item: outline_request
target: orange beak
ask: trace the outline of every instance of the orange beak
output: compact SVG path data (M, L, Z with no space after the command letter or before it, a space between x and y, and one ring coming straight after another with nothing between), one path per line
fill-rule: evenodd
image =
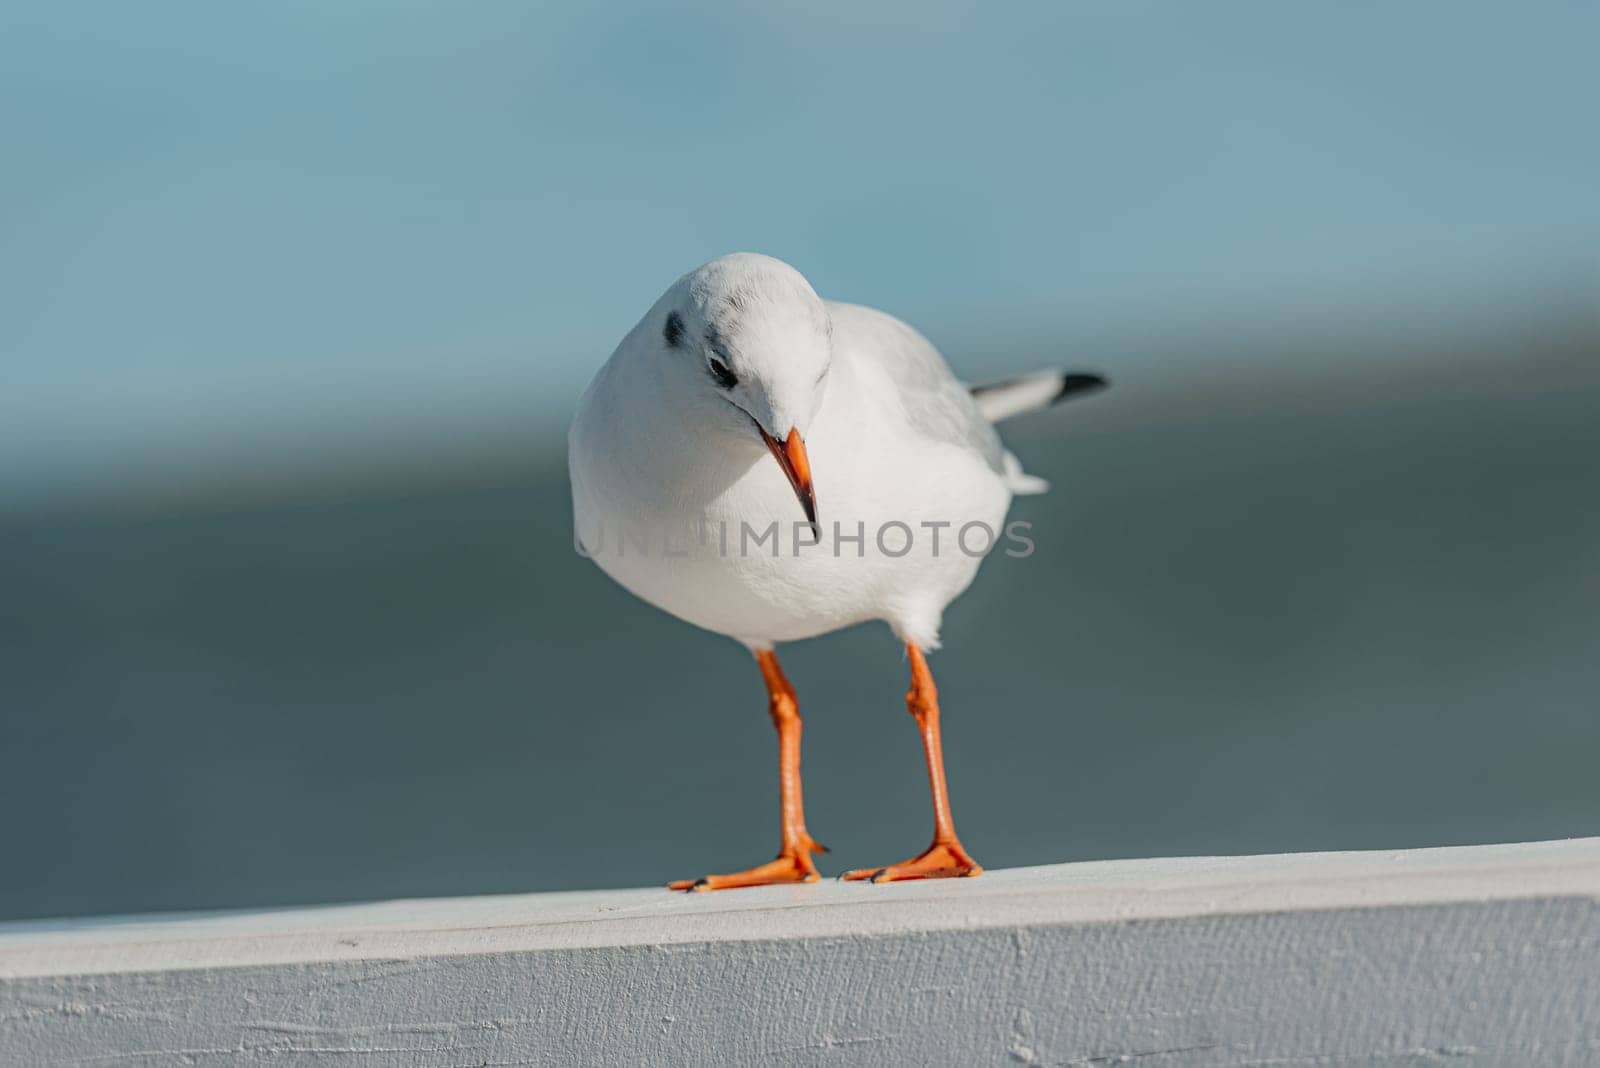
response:
M787 477L804 511L807 520L817 532L816 504L809 461L803 441L797 429L792 428L785 441L780 442L765 430L760 431L763 439Z

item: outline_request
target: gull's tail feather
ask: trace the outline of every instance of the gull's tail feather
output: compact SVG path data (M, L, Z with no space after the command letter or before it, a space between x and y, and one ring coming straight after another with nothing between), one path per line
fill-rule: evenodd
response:
M1042 494L1048 491L1049 483L1044 479L1030 475L1023 471L1020 462L1013 453L1006 451L1003 458L1004 470L1003 475L1007 486L1013 494L1018 496Z
M1109 384L1103 376L1093 373L1071 373L1059 370L1049 370L1031 373L1004 381L970 387L970 392L981 414L993 424L1020 414L1045 408L1068 398L1104 388Z

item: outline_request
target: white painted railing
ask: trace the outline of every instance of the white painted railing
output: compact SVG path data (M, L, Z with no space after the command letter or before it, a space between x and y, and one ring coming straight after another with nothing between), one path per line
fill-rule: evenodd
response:
M0 925L0 1064L247 1064L409 1065L798 1063L1280 1065L1453 1063L1600 1064L1600 838L1561 842L1414 851L1104 862L993 872L977 880L874 886L838 883L696 895L636 890L397 902L278 911Z

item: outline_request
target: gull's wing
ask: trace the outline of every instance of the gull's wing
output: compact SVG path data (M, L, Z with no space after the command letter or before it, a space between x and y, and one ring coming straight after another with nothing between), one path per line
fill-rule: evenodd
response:
M1007 454L992 424L984 417L965 384L956 378L936 348L916 330L890 315L868 307L829 301L827 307L833 323L836 355L841 351L882 373L893 386L912 430L933 441L961 446L979 454L996 473L1008 475Z

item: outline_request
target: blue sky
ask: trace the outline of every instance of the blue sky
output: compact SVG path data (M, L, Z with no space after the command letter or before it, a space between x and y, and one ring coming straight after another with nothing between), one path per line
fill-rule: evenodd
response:
M728 6L346 3L6 4L0 18L0 487L85 478L201 452L244 459L279 447L377 449L405 434L448 436L506 420L558 425L587 376L661 289L686 268L732 248L765 251L795 262L825 295L880 305L965 348L951 357L974 376L988 371L982 337L1089 334L1216 321L1218 308L1278 322L1358 313L1364 302L1433 293L1421 314L1447 317L1498 292L1512 305L1551 272L1592 278L1600 228L1599 17L1593 4L1319 3L808 4Z

